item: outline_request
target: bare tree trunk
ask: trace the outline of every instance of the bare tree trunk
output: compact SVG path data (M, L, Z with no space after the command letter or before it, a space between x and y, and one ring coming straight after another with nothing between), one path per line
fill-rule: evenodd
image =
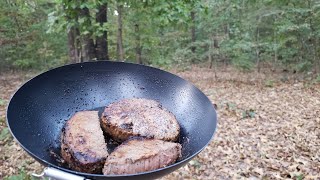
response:
M78 32L79 32L78 28L74 27L72 27L69 29L68 36L68 43L69 59L71 63L76 63L80 62L79 51L78 46L79 48L79 42L78 40L79 36Z
M96 59L95 54L95 48L93 39L89 36L91 35L85 35L84 37L83 35L82 42L82 60L80 61L84 62L91 61Z
M122 36L122 17L123 9L123 5L119 4L121 5L117 5L118 17L118 26L117 43L117 58L119 61L123 61L124 59L123 41Z
M83 35L81 39L82 45L82 62L89 61L96 59L95 52L95 47L94 42L92 38L90 32L89 34ZM84 8L80 10L80 16L86 18L86 23L90 25L91 24L90 17L90 13L88 8Z
M260 65L260 42L259 44L260 36L260 31L259 27L260 21L260 17L258 17L258 24L256 30L256 62L258 71L259 73L261 68Z
M212 69L213 64L212 57L212 52L211 54L212 50L212 43L210 39L210 41L208 53L208 60L210 64L209 67L209 69Z
M211 52L215 49L219 48L218 41L215 37L215 34L214 34L210 37L210 41L209 48L210 49L209 53L210 69L212 69L212 67L214 67L214 78L217 79L217 59L216 57L214 61L213 61ZM215 63L214 66L213 66L213 62Z
M76 28L75 31L76 36L74 37L76 37L75 42L76 47L77 51L77 62L81 62L82 54L81 45L81 41L80 32L79 28Z
M161 48L165 45L164 44L163 42L165 41L164 38L164 31L163 33L164 29L162 26L159 30L160 42L159 43L160 49L159 47L161 59L162 58L165 56L166 52L167 51L163 49L165 48Z
M319 65L318 52L318 38L316 37L314 37L312 41L313 43L313 58L312 60L314 65L314 69L313 69L316 75L317 74L318 74L320 70L319 67L320 69ZM313 31L313 27L311 24L311 28Z
M219 48L218 41L215 37L217 35L213 34L210 38L209 51L209 60L210 64L209 68L212 69L213 65L212 54L211 52L215 49Z
M225 26L224 31L225 35L229 41L231 38L230 25L228 21L227 24ZM227 64L227 59L224 54L223 56L222 54L223 64L224 70L226 70ZM229 15L231 18L231 11L229 11Z
M229 40L229 23L228 23L224 25L224 35L228 37Z
M216 80L218 78L217 73L217 67L218 65L217 58L214 59L215 64L214 69L214 76ZM218 49L218 51L220 55L220 53ZM220 57L221 56L219 56L219 57Z
M141 40L140 38L139 25L137 24L135 24L135 28L136 40L136 61L138 64L142 64L143 63L142 60L142 56L141 58L142 54Z
M195 22L195 12L196 11L192 10L190 15L191 17L191 25L192 23L191 28L191 42L192 44L191 49L192 53L195 53L196 48L194 44L196 41L196 32L195 27L196 29Z
M96 56L98 60L109 60L108 49L108 33L106 30L102 33L104 34L100 37L97 37L96 42ZM100 23L100 26L107 22L108 18L107 14L108 6L107 4L104 4L99 7L99 10L96 16L96 21Z
M68 35L68 49L69 59L70 63L77 63L81 62L81 49L80 36L80 32L78 27L76 26L78 25L74 25L72 26L71 26L67 33ZM80 9L78 8L76 9L75 10L75 17L73 17L76 23L77 21L78 23L78 18L80 13ZM67 21L71 21L71 17L67 17Z
M275 68L278 62L278 52L277 45L277 41L276 36L274 31L274 65L273 66L275 71Z
M315 72L316 74L320 73L320 61L318 57L319 57L318 54L319 54L318 51L318 39L316 36L315 40L314 49L314 58L313 60L315 64Z
M309 20L311 32L312 36L313 35L311 43L312 41L313 45L313 61L315 74L318 74L320 70L320 63L318 57L318 37L314 34L316 34L316 31L314 27L313 19L311 18ZM312 1L308 0L308 5L310 9L312 6ZM310 18L311 16L312 18L312 14L310 14Z
M274 58L273 71L277 70L276 69L275 67L277 66L278 60L278 47L277 42L278 44L277 40L277 36L276 31L275 29L273 33L274 43L273 41L274 45ZM277 16L275 16L275 24L277 21Z

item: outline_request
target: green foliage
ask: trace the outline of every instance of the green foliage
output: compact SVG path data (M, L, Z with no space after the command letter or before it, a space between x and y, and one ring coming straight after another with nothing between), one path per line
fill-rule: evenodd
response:
M77 39L81 41L81 37L88 36L94 40L102 36L104 32L108 30L109 56L111 60L117 59L117 40L118 22L117 5L121 4L123 8L122 22L123 26L123 43L125 54L125 61L135 62L137 55L137 46L140 46L143 63L156 66L169 67L173 65L189 66L191 64L202 63L212 59L233 65L243 71L250 71L264 63L271 64L276 67L283 67L289 70L295 70L299 72L320 71L320 67L314 65L319 61L320 53L320 6L317 0L297 1L277 1L226 0L198 1L194 0L156 1L126 1L102 0L92 1L62 0L49 1L45 0L31 0L30 3L9 0L0 2L0 45L1 68L12 67L23 69L35 68L46 69L68 63L67 49L67 32L73 27L77 27L80 31ZM99 11L99 6L108 3L108 22L101 24L96 20L96 15ZM196 42L192 42L191 29L195 25L196 37ZM89 8L89 16L82 16L79 12L85 8ZM195 12L195 20L192 21L191 12ZM192 47L196 47L195 52L191 51Z
M11 175L4 178L4 180L35 180L37 179L32 176L26 173L24 169L20 169L19 172L19 174L15 175Z
M37 0L26 3L23 1L13 1L9 0L7 1L0 1L0 45L1 43L0 50L0 68L15 67L21 69L26 69L30 68L39 69L47 69L51 67L57 66L65 63L67 51L66 44L66 33L59 33L47 34L47 15L52 7L52 3L44 0Z
M296 180L303 180L304 179L304 175L302 174L297 174L296 176L295 174Z
M318 75L316 79L317 82L320 83L320 75Z
M236 104L230 103L229 102L226 104L226 108L231 111L237 110L237 108Z
M4 106L5 104L5 99L4 101L1 97L0 100L0 106Z
M174 52L173 57L173 59L172 59L175 64L190 64L193 59L195 59L195 55L193 54L192 53L190 49L188 48L184 48L186 49L178 49Z
M309 71L312 67L312 62L308 61L305 61L298 63L296 66L297 71L300 72L304 72Z
M197 160L191 160L189 163L190 165L196 168L200 168L201 167L201 163Z
M242 111L242 119L247 118L254 118L256 113L255 114L255 110L251 109L247 110Z
M232 62L234 66L244 71L249 71L253 69L254 65L254 64L255 63L251 62L251 58L249 54L242 53L237 56L233 58Z
M274 87L274 81L272 80L268 80L265 82L265 86L268 87Z
M8 139L10 137L10 133L8 128L6 127L2 129L0 133L0 141L1 141Z
M13 66L21 69L25 69L32 68L34 66L36 66L36 63L34 59L17 59L19 60L15 60L12 64Z

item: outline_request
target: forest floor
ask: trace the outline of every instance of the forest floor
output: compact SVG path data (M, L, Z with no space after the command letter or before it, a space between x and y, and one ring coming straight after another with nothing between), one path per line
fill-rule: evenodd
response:
M214 73L209 69L197 67L193 67L189 70L182 72L173 70L172 72L190 81L203 91L217 107L218 118L218 128L214 138L208 147L187 165L161 179L281 179L320 179L320 82L309 80L293 80L302 78L292 77L282 73L241 73L232 69L218 70L218 78L214 78ZM34 73L8 73L0 75L0 179L7 177L26 177L32 172L40 172L43 167L26 154L12 138L5 124L5 113L7 104L11 96L23 82L32 77Z

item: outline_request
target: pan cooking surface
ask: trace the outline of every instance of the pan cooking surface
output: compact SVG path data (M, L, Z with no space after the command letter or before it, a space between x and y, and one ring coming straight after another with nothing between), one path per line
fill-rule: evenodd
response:
M155 171L140 174L136 176L130 176L130 178L153 178L161 176L170 172L180 167L197 154L207 145L213 136L216 128L216 113L209 99L198 89L191 84L179 77L164 71L146 66L127 63L102 61L69 65L54 69L44 73L32 79L22 86L15 94L9 104L7 114L8 125L12 133L24 149L38 161L47 166L52 166L59 169L91 178L102 179L107 176L97 175L76 172L64 168L59 165L58 161L50 155L49 149L54 149L55 153L60 147L60 134L64 124L75 112L85 110L98 110L102 112L104 107L116 101L126 98L144 98L157 100L165 107L175 115L181 127L180 142L183 146L182 152L183 156L178 163Z

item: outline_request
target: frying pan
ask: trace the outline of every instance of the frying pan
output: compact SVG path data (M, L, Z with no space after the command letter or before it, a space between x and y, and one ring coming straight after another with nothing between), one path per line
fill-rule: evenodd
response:
M121 62L100 61L96 62L90 62L67 65L45 72L26 82L13 96L8 106L7 113L7 123L12 134L26 152L43 165L47 167L42 175L60 179L149 179L158 178L170 173L184 165L204 149L208 144L212 138L216 129L217 119L216 111L208 98L197 88L185 80L171 73L158 69L142 65ZM56 157L52 156L52 151L59 154L60 142L60 133L65 123L74 113L78 111L95 109L101 111L106 105L124 98L134 98L132 97L153 99L158 101L165 107L175 115L181 127L181 133L179 141L182 145L182 157L174 164L157 170L141 173L126 175L105 175L82 173L71 170L61 165Z

